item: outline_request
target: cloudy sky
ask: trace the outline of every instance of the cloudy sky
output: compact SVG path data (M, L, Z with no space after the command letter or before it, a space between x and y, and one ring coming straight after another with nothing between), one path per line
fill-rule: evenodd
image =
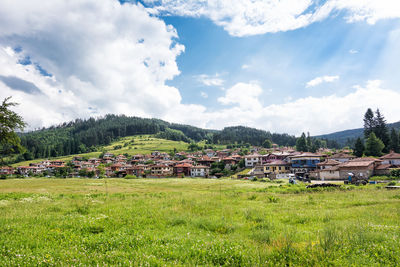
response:
M157 0L128 1L106 0L0 0L0 99L10 96L20 104L15 110L21 114L29 124L29 130L79 118L95 117L110 113L160 118L168 121L189 124L207 128L220 129L226 126L244 125L277 132L295 134L307 131L314 135L362 126L362 117L368 107L380 109L389 122L400 121L400 2L396 0Z

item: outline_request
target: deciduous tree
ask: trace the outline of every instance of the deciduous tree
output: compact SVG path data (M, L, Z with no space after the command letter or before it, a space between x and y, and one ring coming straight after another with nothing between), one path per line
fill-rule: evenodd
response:
M8 101L12 98L10 97L5 98L0 106L0 164L4 163L3 162L3 158L10 155L14 153L19 153L23 151L23 147L21 146L20 139L15 132L17 130L22 130L26 125L22 117L15 112L10 109L12 107L18 105L16 103Z

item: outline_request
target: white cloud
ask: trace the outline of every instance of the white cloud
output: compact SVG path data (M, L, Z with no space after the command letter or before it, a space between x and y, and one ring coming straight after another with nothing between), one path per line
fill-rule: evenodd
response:
M200 92L201 97L206 98L208 98L208 94L202 91L203 92Z
M350 52L348 53L352 54L356 54L360 51L353 49L352 49L348 51Z
M165 85L165 82L179 74L176 57L184 51L184 47L176 42L177 34L176 30L159 19L151 16L142 6L133 4L120 5L118 1L110 0L99 1L95 0L48 1L32 0L28 2L22 0L2 1L0 12L0 76L14 76L18 79L32 83L40 90L40 94L31 94L13 89L0 82L0 97L11 95L21 104L18 108L33 127L45 126L71 119L109 113L122 113L130 115L162 117L167 109L181 104L181 96L177 88ZM33 64L23 66L18 62L28 55L33 63L38 64L53 76L44 78ZM10 47L20 47L22 51L14 53Z
M304 27L314 22L322 20L339 11L343 11L348 22L360 21L364 20L371 24L381 19L396 18L400 18L400 5L398 0L329 0L324 3L318 1L308 0L272 0L268 1L262 0L210 0L206 1L202 0L162 0L158 1L150 0L146 0L147 4L152 8L152 12L157 13L164 13L183 16L198 17L203 16L209 18L217 25L221 26L230 34L234 36L244 36L292 30Z
M218 102L224 105L236 104L243 110L248 110L257 109L261 107L261 105L258 99L262 92L262 88L258 84L257 82L252 82L250 83L238 83L233 86L225 91L225 96L218 98Z
M216 73L218 74L212 75L205 75L207 74L196 75L195 77L198 81L204 85L209 86L221 86L223 85L225 81L224 80L220 78L220 74Z
M240 67L243 69L249 69L250 67L250 65L246 64L244 64Z
M308 97L295 100L286 99L292 102L262 106L258 99L262 91L258 85L250 83L239 83L226 90L225 96L218 99L221 104L233 104L233 106L220 109L214 112L210 112L205 109L198 109L198 116L203 119L196 122L198 126L219 129L225 127L239 124L269 130L275 132L284 132L297 135L308 131L314 135L328 133L345 129L350 129L362 127L362 118L367 108L380 109L389 123L399 120L400 108L398 104L400 100L400 93L392 90L382 88L380 81L369 81L365 87L355 86L354 91L344 96L333 95L321 97Z
M325 82L333 82L339 79L339 76L320 76L322 77L317 77L310 81L306 83L306 87L313 87Z

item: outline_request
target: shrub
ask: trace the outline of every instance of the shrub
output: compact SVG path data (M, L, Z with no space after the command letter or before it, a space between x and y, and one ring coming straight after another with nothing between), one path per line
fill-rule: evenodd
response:
M3 173L0 177L0 179L7 179L7 176L4 174Z

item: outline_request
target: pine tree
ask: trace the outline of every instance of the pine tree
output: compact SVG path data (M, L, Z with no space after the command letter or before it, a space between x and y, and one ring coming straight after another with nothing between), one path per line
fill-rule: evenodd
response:
M365 149L364 145L361 139L362 138L357 138L356 143L355 141L354 154L356 157L362 157Z
M391 130L391 134L390 150L392 150L397 153L399 153L400 152L399 135L393 127Z
M308 150L307 145L306 137L304 133L304 131L301 136L302 137L299 137L296 141L296 150L299 151L306 152Z
M366 140L369 137L370 133L374 131L375 125L375 120L373 111L369 108L368 108L364 116L364 120L363 118L364 124L364 136Z
M307 134L306 145L307 143L307 151L310 152L312 148L312 141L309 131Z
M385 120L383 115L380 112L378 108L375 113L376 117L375 118L375 123L374 130L373 130L377 138L378 138L382 141L385 146L383 150L385 153L389 152L390 141L390 137L388 131L387 125L386 124L386 120Z
M382 150L384 147L384 145L382 141L378 138L376 136L374 132L372 132L366 142L365 154L368 156L381 156L382 154Z

